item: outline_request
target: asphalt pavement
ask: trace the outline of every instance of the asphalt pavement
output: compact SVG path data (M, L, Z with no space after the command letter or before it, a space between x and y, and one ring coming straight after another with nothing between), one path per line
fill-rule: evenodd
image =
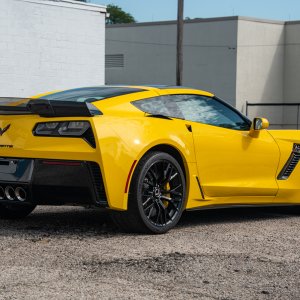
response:
M300 210L278 208L230 209L203 211L185 213L179 225L167 234L161 235L141 235L120 233L111 221L108 215L98 211L74 207L39 207L26 219L15 221L0 220L0 299L164 299L281 299L300 299Z

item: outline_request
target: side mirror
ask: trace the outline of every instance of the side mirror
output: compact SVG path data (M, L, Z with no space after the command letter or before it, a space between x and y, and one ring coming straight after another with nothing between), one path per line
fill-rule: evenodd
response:
M266 129L269 127L269 121L265 118L254 118L251 128L252 130L257 131L261 130Z

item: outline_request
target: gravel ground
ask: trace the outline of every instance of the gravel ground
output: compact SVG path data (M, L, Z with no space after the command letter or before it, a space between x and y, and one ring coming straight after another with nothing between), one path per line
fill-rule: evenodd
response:
M71 207L64 208L45 207L37 209L26 219L19 221L0 221L0 299L164 299L300 299L300 215L293 210L275 209L234 209L206 211L186 213L178 226L167 234L159 236L124 234L118 232L107 215L97 211Z

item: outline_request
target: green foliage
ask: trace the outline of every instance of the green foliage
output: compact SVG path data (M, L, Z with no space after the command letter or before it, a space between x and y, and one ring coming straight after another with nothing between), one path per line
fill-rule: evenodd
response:
M131 23L135 23L136 21L133 16L129 13L127 13L120 8L119 6L111 4L107 5L107 13L109 13L109 17L106 19L106 23L109 24L114 24Z

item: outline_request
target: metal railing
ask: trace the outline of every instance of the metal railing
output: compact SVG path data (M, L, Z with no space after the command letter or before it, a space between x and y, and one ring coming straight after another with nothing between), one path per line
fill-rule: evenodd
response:
M299 121L300 123L300 115L299 117L300 109L300 103L250 103L246 101L246 116L249 116L249 111L251 107L265 107L267 108L274 107L275 109L281 107L281 119L283 120L287 120L289 121L284 121L280 123L277 121L272 122L273 117L274 115L274 111L270 114L265 112L258 115L257 116L267 117L269 119L271 127L275 127L274 126L283 128L296 127L298 130L300 126ZM289 116L288 112L283 111L287 107L295 107L295 110L293 110L294 116ZM294 119L294 121L292 120L290 119Z

